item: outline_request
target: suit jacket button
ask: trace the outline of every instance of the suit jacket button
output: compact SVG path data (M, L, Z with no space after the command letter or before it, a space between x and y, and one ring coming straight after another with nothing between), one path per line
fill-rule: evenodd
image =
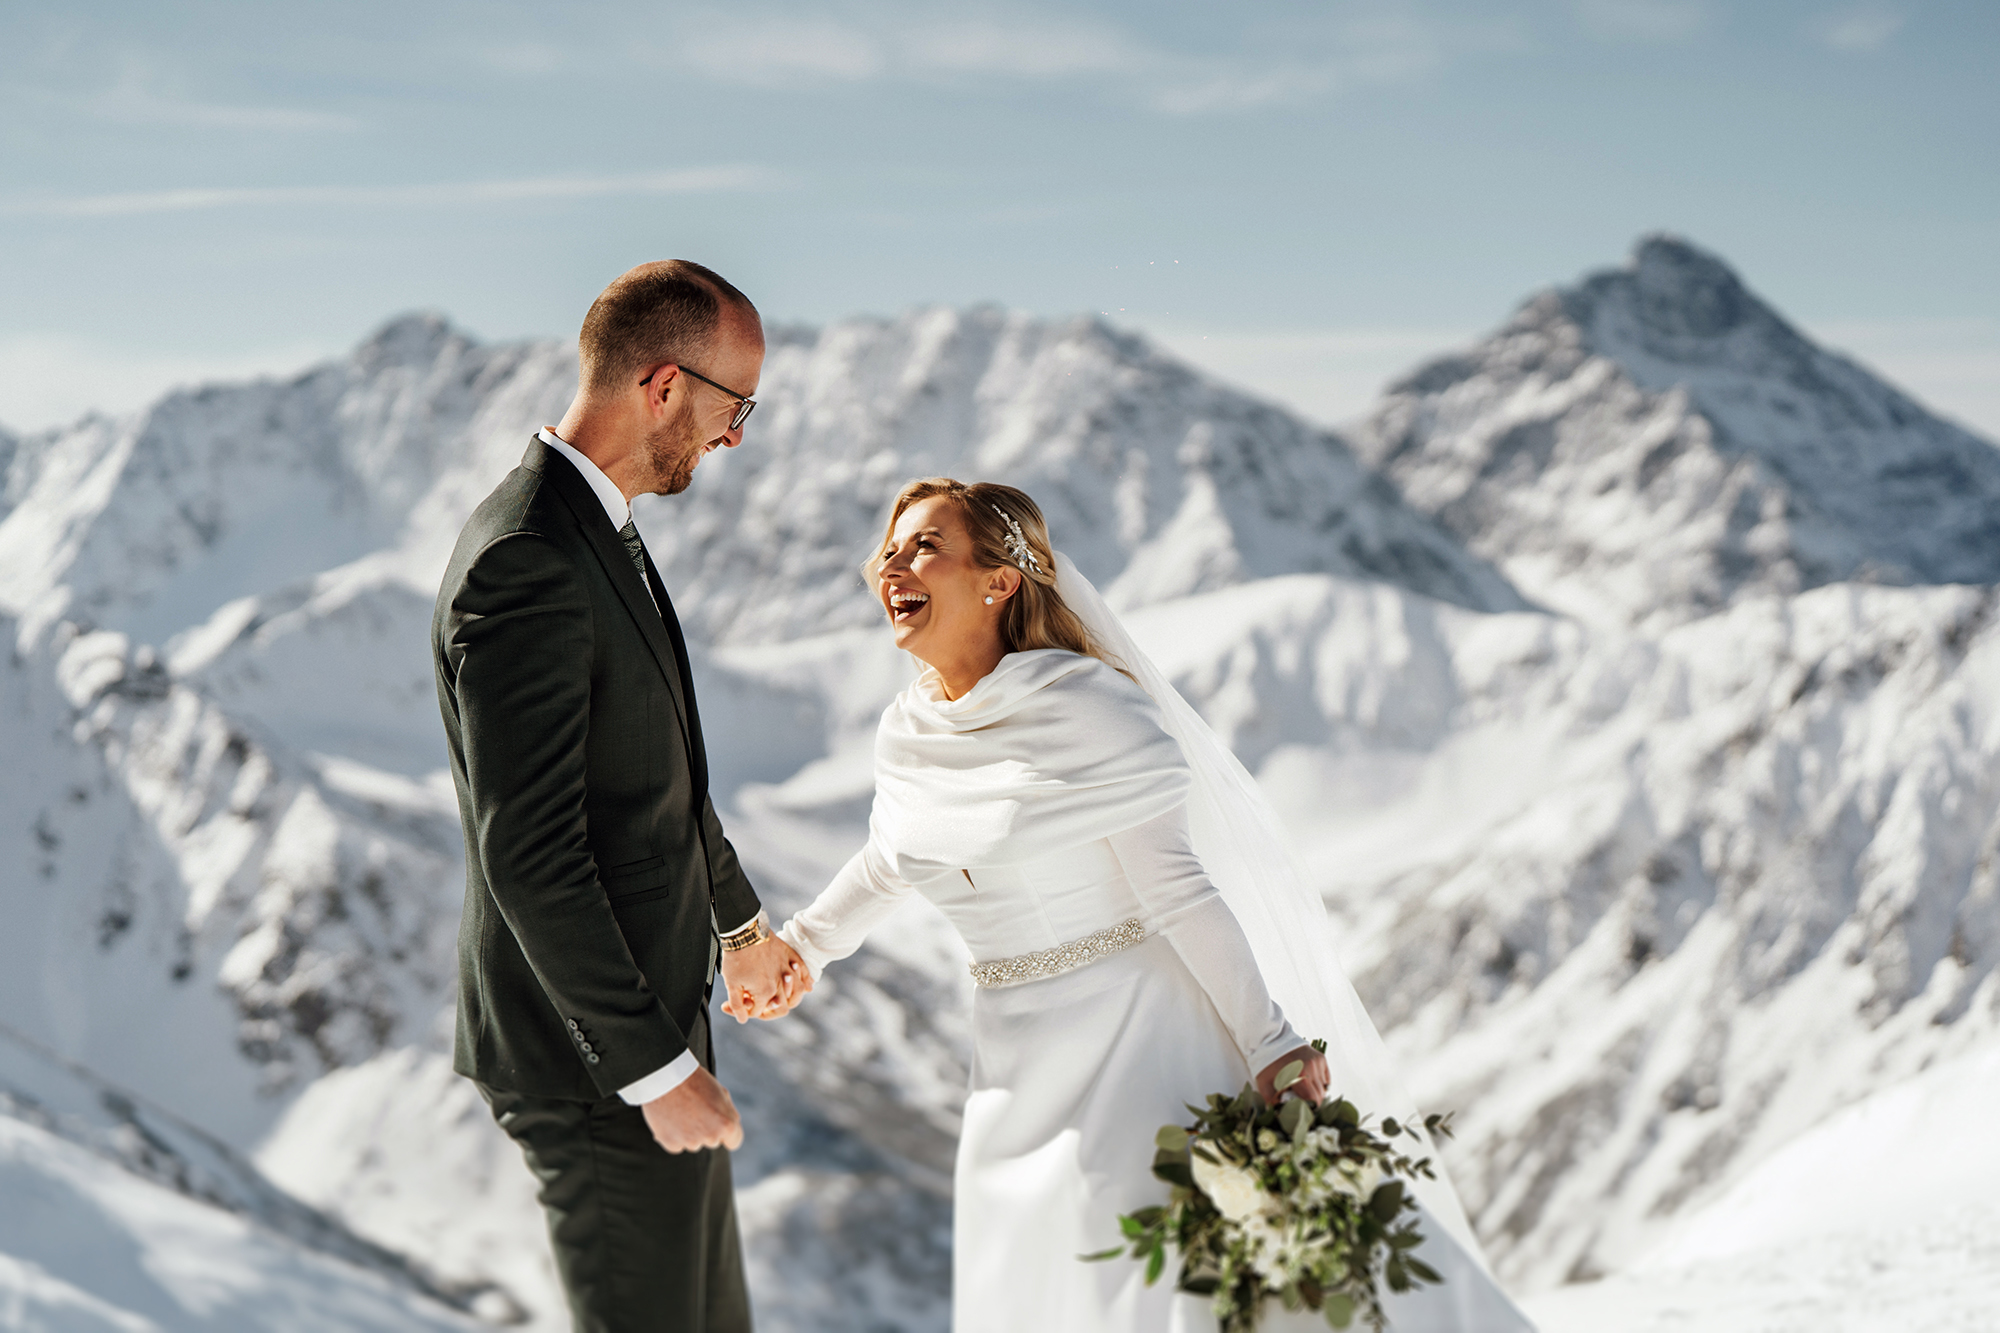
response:
M579 1025L576 1019L568 1019L568 1027L573 1031L578 1030Z
M600 1057L595 1054L590 1054L585 1057L589 1063L594 1064L599 1063Z
M594 1047L587 1041L581 1042L581 1048L584 1052L588 1053L592 1051Z

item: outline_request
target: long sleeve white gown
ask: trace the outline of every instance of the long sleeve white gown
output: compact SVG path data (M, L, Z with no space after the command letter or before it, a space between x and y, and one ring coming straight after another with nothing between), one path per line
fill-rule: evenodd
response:
M962 700L946 702L929 674L885 713L877 748L879 788L869 843L781 933L815 973L848 954L912 892L922 892L955 925L977 964L1024 957L1137 921L1145 937L1070 971L974 992L971 1085L954 1175L954 1333L1212 1333L1217 1324L1206 1300L1174 1292L1170 1277L1149 1289L1136 1262L1083 1263L1078 1256L1119 1243L1118 1216L1167 1197L1150 1170L1157 1127L1186 1120L1185 1103L1240 1088L1254 1073L1303 1042L1268 993L1244 932L1190 848L1177 755L1138 688L1092 660L1047 651L1014 655ZM1420 1297L1390 1307L1397 1331L1524 1328L1524 1324L1467 1322L1458 1304ZM1316 1319L1276 1314L1267 1329L1326 1327ZM968 854L954 866L946 852L958 845Z

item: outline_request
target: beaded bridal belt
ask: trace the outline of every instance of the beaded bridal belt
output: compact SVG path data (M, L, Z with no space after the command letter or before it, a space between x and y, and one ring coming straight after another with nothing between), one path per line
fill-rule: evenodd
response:
M978 986L989 988L1006 987L1065 973L1142 942L1146 937L1144 925L1139 919L1130 919L1077 940L1046 949L997 961L969 964L972 977Z

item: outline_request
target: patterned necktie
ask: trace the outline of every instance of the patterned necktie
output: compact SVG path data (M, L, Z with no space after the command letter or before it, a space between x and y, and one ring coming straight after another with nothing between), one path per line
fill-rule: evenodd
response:
M642 585L646 589L649 600L655 605L656 613L660 609L651 587L642 540L633 519L629 517L618 533L639 575Z
M644 549L641 537L632 518L629 517L618 533L643 583L648 582Z

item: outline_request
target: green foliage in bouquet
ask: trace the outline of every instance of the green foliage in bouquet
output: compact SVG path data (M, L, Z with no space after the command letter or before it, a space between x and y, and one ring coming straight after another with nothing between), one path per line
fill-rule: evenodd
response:
M1429 1156L1413 1157L1397 1144L1450 1136L1449 1115L1426 1116L1422 1128L1385 1117L1375 1129L1351 1102L1336 1097L1316 1107L1296 1097L1269 1108L1251 1084L1233 1098L1213 1093L1206 1110L1191 1106L1193 1126L1164 1126L1157 1135L1153 1173L1172 1187L1170 1202L1119 1218L1127 1243L1083 1258L1097 1262L1127 1253L1144 1263L1149 1286L1163 1275L1169 1246L1180 1252L1179 1290L1210 1297L1224 1333L1254 1333L1267 1300L1276 1298L1287 1310L1314 1309L1334 1328L1346 1329L1358 1315L1379 1331L1385 1327L1379 1283L1396 1292L1443 1279L1414 1252L1424 1238L1409 1214L1418 1206L1400 1178L1434 1177ZM1299 1080L1304 1066L1296 1061L1282 1069L1275 1084L1281 1093Z

